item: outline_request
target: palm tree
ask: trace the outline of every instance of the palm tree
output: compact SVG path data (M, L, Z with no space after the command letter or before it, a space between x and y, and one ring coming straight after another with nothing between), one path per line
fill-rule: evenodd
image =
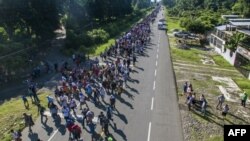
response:
M227 41L226 39L226 43L225 47L229 49L234 52L235 52L237 48L239 43L244 39L244 34L237 32L238 33L233 33L233 34Z

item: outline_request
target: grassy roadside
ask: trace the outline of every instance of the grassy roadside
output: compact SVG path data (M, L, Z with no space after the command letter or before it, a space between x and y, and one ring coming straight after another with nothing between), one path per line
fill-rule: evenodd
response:
M250 98L250 80L249 80L245 78L236 78L234 79L233 79L236 83L242 90L243 91L245 91L248 95Z
M180 22L179 17L173 17L169 16L167 11L165 7L164 9L165 9L166 20L167 18L168 31L172 31L174 29L185 29L180 26Z
M176 78L178 90L180 112L181 112L182 121L184 136L185 140L190 141L223 141L223 124L250 124L250 119L248 116L250 115L250 111L245 109L240 106L240 101L232 102L226 101L226 103L230 105L230 113L225 121L221 119L221 111L216 109L215 107L217 103L216 99L219 94L222 94L218 88L218 84L226 88L229 84L217 82L212 79L212 76L223 77L227 77L232 78L242 91L246 91L249 95L250 91L250 81L245 78L232 66L222 57L213 51L213 49L205 50L202 48L194 46L195 47L191 46L190 49L184 49L178 48L177 42L175 37L171 34L173 29L180 29L180 22L178 18L166 16L168 27L170 32L168 34L170 45L171 55L173 62ZM183 85L185 81L191 82L193 84L194 90L196 94L196 98L199 99L200 95L204 94L208 102L208 109L207 107L208 114L204 117L201 113L199 109L188 111L186 103L185 105L186 97L182 93L183 89ZM201 60L207 58L214 61L216 65L203 64ZM234 93L237 95L238 93Z
M140 11L144 14L141 16L137 16L137 17L132 19L132 21L130 18L126 19L124 19L121 21L117 21L117 23L112 23L115 25L119 24L119 29L120 29L118 34L117 35L117 36L110 38L107 42L99 45L94 45L96 46L85 48L87 47L80 47L79 51L88 54L90 56L95 56L100 55L100 53L104 51L108 48L113 44L115 43L115 41L116 37L118 37L122 34L127 31L137 23L139 22L145 17L152 12L152 8L146 8L148 9L143 9Z
M37 110L38 110L36 105L32 104L30 98L28 98L30 109L28 110L24 108L23 102L21 98L17 99L13 99L9 101L6 101L4 104L0 105L0 126L1 124L0 133L0 140L3 141L11 141L12 139L11 135L10 134L10 130L13 129L17 130L20 129L24 129L24 123L22 118L22 114L26 112L27 113L32 114L34 121L38 118L39 115ZM40 91L42 92L38 92L40 101L41 99L41 105L45 106L43 107L47 107L46 104L47 104L46 97L51 92Z

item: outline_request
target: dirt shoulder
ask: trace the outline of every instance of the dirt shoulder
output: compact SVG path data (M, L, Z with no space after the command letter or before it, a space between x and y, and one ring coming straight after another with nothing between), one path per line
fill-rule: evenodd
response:
M245 79L234 67L230 67L227 63L223 58L219 58L220 62L218 64L216 61L220 56L211 48L196 48L182 49L178 48L175 41L175 37L169 36L171 52L177 84L178 89L180 112L181 112L184 136L186 141L223 141L223 126L227 124L250 124L250 106L248 101L246 108L242 107L240 103L240 95L244 88L239 85L237 79L244 80L244 84L250 82L250 81ZM208 103L207 112L205 116L201 113L201 109L199 108L199 104L196 106L192 106L191 111L189 111L186 102L186 95L183 95L183 86L186 81L192 84L196 95L197 101L203 93ZM216 109L217 102L217 97L222 94L227 95L226 102L222 105L228 104L230 109L228 115L224 121L221 113L222 111ZM204 62L211 62L207 64L203 62L204 60L208 60ZM216 60L212 59L216 56Z

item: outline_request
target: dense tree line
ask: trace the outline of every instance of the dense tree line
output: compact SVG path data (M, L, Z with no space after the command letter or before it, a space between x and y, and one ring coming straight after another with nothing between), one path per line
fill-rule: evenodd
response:
M151 0L133 0L132 3L135 7L135 8L139 8L140 10L140 8L149 7L151 3Z
M173 12L175 12L175 14L179 14L184 11L189 10L196 10L207 9L215 11L215 12L221 9L232 10L233 10L234 13L243 15L246 17L250 17L250 0L163 0L163 3L168 6L168 7L173 8Z
M140 9L150 6L150 0L0 0L0 35L5 35L5 37L0 36L1 40L3 39L13 40L19 37L32 38L40 40L49 39L53 37L53 31L59 28L61 24L66 24L70 29L75 28L79 28L91 22L97 22L108 21L111 19L119 18L132 13L135 7Z
M142 14L147 12L143 9L150 6L150 0L0 0L0 56L21 50L27 47L40 47L39 51L46 47L50 47L51 40L54 39L55 35L54 31L64 26L66 30L66 34L65 47L63 51L70 49L77 52L80 47L84 52L87 48L95 51L95 46L105 42L130 27L135 22L141 18ZM31 51L26 51L12 56L0 61L0 78L2 67L6 70L18 70L21 66L26 69L29 64L27 61L32 56L36 56L37 54L30 53ZM71 55L70 53L65 53Z
M10 0L2 0L0 3L0 27L3 27L8 36L8 39L11 40L15 37L20 36L32 37L33 36L37 38L38 39L44 39L51 38L53 35L53 31L57 28L58 28L60 16L59 15L59 8L58 8L61 2L61 0Z
M244 16L245 17L250 17L250 0L163 0L164 4L168 7L168 14L172 16L176 16L180 18L181 22L181 26L185 28L190 31L197 33L204 33L212 29L216 26L224 23L226 21L224 21L219 17L223 14L239 14Z

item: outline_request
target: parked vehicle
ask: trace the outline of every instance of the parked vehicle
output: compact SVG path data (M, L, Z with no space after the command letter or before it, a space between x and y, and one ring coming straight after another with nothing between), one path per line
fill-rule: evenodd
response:
M166 30L167 29L166 24L162 22L158 22L158 29L161 30Z
M191 35L189 32L185 31L181 31L179 32L173 32L173 34L175 37L182 38L189 38L187 37Z

